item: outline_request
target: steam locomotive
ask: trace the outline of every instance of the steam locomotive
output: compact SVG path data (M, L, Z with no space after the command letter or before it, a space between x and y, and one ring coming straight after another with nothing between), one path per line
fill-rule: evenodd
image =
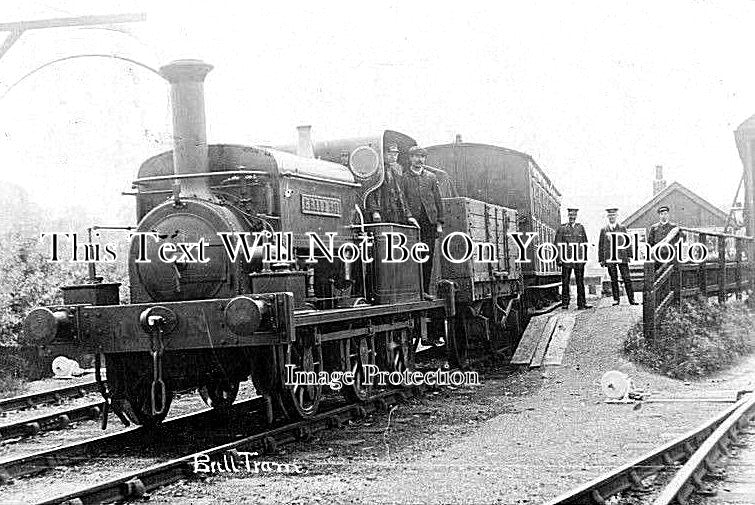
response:
M96 375L107 404L126 423L154 425L166 417L175 392L195 388L213 409L226 412L235 399L241 382L251 377L255 388L280 414L293 419L315 415L324 393L323 386L290 384L285 380L289 372L349 371L355 375L354 384L341 390L350 401L366 401L377 389L364 379L367 364L386 371L412 370L418 342L431 331L443 334L450 363L464 368L471 350L513 349L530 313L547 309L549 284L541 279L543 272L521 270L509 233L538 222L543 207L533 206L529 182L548 180L529 158L522 163L500 158L486 169L492 179L511 172L529 196L500 200L476 194L444 156L445 147L429 148L436 171L449 171L454 189L444 200L447 210L445 233L461 232L480 242L493 243L499 252L493 261L453 263L441 258L436 299L425 299L421 287L421 262L347 261L317 247L318 261L311 261L313 233L331 239L333 248L370 241L379 259L391 245L388 233L403 233L410 248L419 238L418 229L403 224L366 222L363 213L367 195L383 183L383 146L391 143L399 146L401 164L415 140L391 129L369 137L311 143L308 128L299 128L299 145L278 148L206 143L203 81L213 67L198 60L179 60L159 69L170 84L175 148L144 161L134 182L138 224L129 257L130 303L120 304L117 284L102 282L63 287L64 305L35 308L23 324L27 338L41 346L72 345L96 355ZM252 245L243 259L230 260L223 237L272 236L283 231L289 256L266 257L262 244ZM183 260L166 260L164 251L182 251L204 240L202 260L185 253ZM551 204L558 206L558 193L550 185ZM101 381L102 356L107 366L107 382ZM474 151L476 147L458 144L449 149ZM526 206L525 219L517 212Z

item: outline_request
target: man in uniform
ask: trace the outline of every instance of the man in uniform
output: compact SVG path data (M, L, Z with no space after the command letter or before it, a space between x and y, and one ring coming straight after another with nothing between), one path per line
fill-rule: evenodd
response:
M420 229L420 240L428 246L429 250L428 261L423 264L423 290L425 298L433 298L428 295L431 280L435 243L437 236L442 233L442 226L444 214L443 205L439 189L438 179L431 171L425 168L424 164L427 154L425 150L417 145L409 149L410 167L404 173L400 185L407 203L409 211L417 221Z
M648 243L651 247L654 246L663 240L677 225L669 221L669 207L665 205L658 207L657 211L659 218L659 222L652 225L647 232L647 239Z
M567 310L570 302L570 281L572 269L574 272L577 289L577 305L579 310L593 308L586 303L584 280L584 273L586 257L581 257L580 250L584 248L586 256L586 246L575 245L572 253L570 244L587 244L587 237L584 227L576 221L578 209L574 208L568 208L568 223L560 225L555 235L554 244L566 244L559 247L559 257L556 264L562 268L562 308ZM566 248L567 258L561 258L561 248Z
M611 282L612 293L614 301L613 306L619 305L620 301L620 294L618 278L619 272L624 283L625 289L630 305L637 305L638 303L634 301L634 293L631 280L628 262L632 257L630 249L618 249L619 245L625 245L623 240L617 236L612 239L611 236L618 233L622 233L626 234L627 230L625 226L617 222L617 208L606 209L608 220L608 225L602 228L599 235L598 254L601 267L607 268ZM611 247L612 241L617 249L617 254L611 255ZM617 261L611 261L613 255Z
M392 143L387 145L384 154L384 180L380 187L371 192L367 197L366 206L371 218L372 222L378 222L405 223L414 221L400 185L403 169L397 162L399 151L397 144Z

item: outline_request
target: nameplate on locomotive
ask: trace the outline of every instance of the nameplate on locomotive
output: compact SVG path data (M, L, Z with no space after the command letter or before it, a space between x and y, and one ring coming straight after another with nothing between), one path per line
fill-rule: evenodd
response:
M341 200L338 198L321 196L317 195L301 194L301 210L303 214L308 214L338 217L342 217L342 207Z

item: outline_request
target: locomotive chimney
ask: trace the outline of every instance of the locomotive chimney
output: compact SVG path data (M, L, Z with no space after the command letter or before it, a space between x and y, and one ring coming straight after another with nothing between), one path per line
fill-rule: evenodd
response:
M160 68L160 74L171 84L171 95L174 147L173 152L174 174L184 176L208 172L208 150L206 136L206 128L203 81L213 66L198 60L178 60ZM207 179L203 177L188 177L177 181L184 196L197 196L210 197L210 192Z
M297 155L303 157L310 158L314 158L314 154L313 147L311 140L311 125L303 125L297 127L298 134Z

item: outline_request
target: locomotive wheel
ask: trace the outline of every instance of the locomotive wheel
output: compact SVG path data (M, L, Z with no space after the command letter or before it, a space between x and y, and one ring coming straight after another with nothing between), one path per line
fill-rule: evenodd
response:
M388 371L392 372L395 371L403 373L406 370L411 371L413 368L412 352L413 348L410 341L410 336L406 330L386 332L386 349L388 357Z
M161 423L167 415L173 398L173 391L166 389L165 406L162 413L152 414L151 386L153 381L145 377L141 377L134 386L127 391L125 399L120 400L121 409L132 423L149 427L153 427ZM158 406L161 402L159 396L156 400Z
M363 402L372 397L374 390L374 385L365 382L365 365L375 365L375 352L374 337L371 336L367 337L360 337L344 340L341 344L342 361L345 372L351 372L354 376L354 385L344 385L342 393L347 400L353 402Z
M232 381L225 379L214 381L202 386L198 391L203 401L210 407L223 415L227 415L238 394L240 382L236 381Z
M289 385L285 384L285 378L289 373L284 367L279 394L284 408L289 417L301 419L311 417L317 412L322 395L322 385L305 385L299 384ZM323 369L322 350L320 345L305 344L301 340L287 345L284 363L288 365L294 365L292 377L296 377L296 372L314 373L317 378Z

